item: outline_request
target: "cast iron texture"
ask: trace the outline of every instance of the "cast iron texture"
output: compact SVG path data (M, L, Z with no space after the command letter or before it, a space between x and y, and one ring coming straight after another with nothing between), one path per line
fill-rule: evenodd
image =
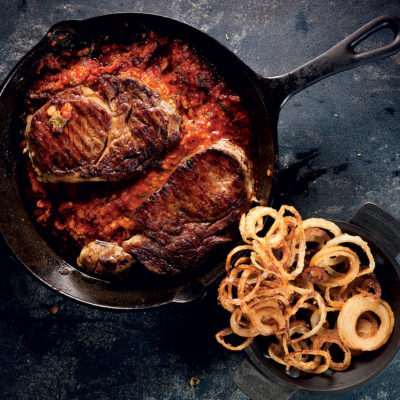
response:
M210 60L229 83L239 92L248 110L253 128L258 140L260 159L260 182L257 195L262 204L271 204L278 167L277 125L280 108L290 96L315 82L335 73L394 54L400 47L400 21L394 16L384 16L373 20L325 53L288 74L273 78L260 77L242 62L229 50L214 39L193 27L165 17L147 14L112 14L81 21L63 21L53 26L48 33L16 66L6 79L0 91L0 131L4 133L0 146L0 172L3 177L0 183L0 228L6 240L20 261L38 278L57 291L82 302L111 309L132 309L152 307L171 302L189 302L204 295L207 286L221 275L223 270L218 259L210 259L202 272L176 279L162 279L152 276L141 276L129 285L120 285L91 277L74 268L61 258L38 233L24 206L23 191L19 186L18 163L21 159L19 143L20 137L14 133L21 130L20 117L23 112L23 100L29 86L35 77L35 72L41 59L49 53L84 46L105 36L121 40L135 31L150 29L160 33L182 38ZM363 40L377 31L387 28L393 31L394 39L388 44L367 52L355 53L354 49ZM272 176L265 174L268 169L273 171Z

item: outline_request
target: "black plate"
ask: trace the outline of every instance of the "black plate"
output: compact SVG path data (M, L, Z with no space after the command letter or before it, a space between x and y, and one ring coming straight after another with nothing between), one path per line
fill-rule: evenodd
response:
M371 203L366 203L356 214L352 219L352 223L335 221L343 232L362 237L369 244L376 263L375 273L382 287L382 298L389 303L395 316L395 323L392 335L388 342L378 350L366 353L358 357L352 357L351 366L348 370L341 372L329 370L323 374L317 375L300 372L299 377L293 377L287 374L284 367L263 354L268 354L267 350L269 342L266 338L259 338L246 350L247 354L253 365L246 363L237 374L236 380L242 390L252 398L256 398L248 389L257 385L245 376L249 371L261 373L257 392L263 394L265 400L276 399L270 394L270 385L273 385L275 393L280 394L277 398L282 399L289 398L292 391L303 391L322 395L335 394L355 389L365 384L374 378L386 368L398 353L400 346L400 268L394 257L400 252L400 222L377 206ZM249 386L243 387L243 381L249 382Z

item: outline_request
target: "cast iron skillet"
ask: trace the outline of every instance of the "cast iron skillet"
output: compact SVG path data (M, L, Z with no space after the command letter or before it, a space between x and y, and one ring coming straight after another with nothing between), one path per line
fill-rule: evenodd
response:
M260 158L260 183L257 196L264 204L271 204L277 173L277 123L280 108L292 95L323 78L341 71L394 54L400 49L400 20L392 16L383 16L370 22L325 53L288 74L272 78L265 78L258 75L237 58L231 51L206 34L186 24L160 16L145 14L112 14L79 21L75 20L56 23L49 32L15 67L7 77L0 90L0 229L10 247L23 265L44 283L63 294L85 303L111 309L135 309L152 307L171 302L188 302L203 295L207 286L221 275L222 269L216 260L210 260L205 268L194 276L172 279L144 276L125 286L91 277L76 269L59 256L39 232L27 210L19 170L21 164L20 133L22 128L20 116L24 111L23 100L29 87L36 78L36 71L40 61L46 54L85 46L98 39L107 36L116 41L129 37L132 32L149 29L169 36L182 38L212 62L228 82L239 92L249 112L254 132L257 136ZM366 52L356 53L355 49L358 44L377 31L389 28L394 34L393 41L386 45ZM272 170L272 175L265 174L268 169Z
M335 394L356 389L370 381L383 372L397 354L400 348L400 295L399 291L400 277L400 267L396 261L396 256L400 255L400 221L389 214L373 203L366 203L356 213L349 222L336 222L344 232L359 236L368 242L376 262L375 273L382 287L382 298L390 304L395 316L395 323L392 337L384 346L377 350L358 357L353 357L350 368L344 372L330 371L320 375L307 374L294 369L291 374L286 374L285 368L267 357L268 340L262 338L255 341L246 351L249 358L245 360L235 374L235 380L241 390L253 400L288 400L294 391L300 391L322 395Z

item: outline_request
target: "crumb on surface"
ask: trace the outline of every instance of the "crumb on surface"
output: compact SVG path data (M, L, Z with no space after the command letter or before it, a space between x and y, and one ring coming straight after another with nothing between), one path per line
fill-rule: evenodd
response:
M52 306L51 308L50 306L50 311L52 314L56 314L58 311L58 307L56 306Z
M67 275L69 274L69 270L66 268L64 268L58 271L59 273L59 274L63 275Z
M195 377L191 377L190 381L189 383L191 388L194 389L196 385L199 385L200 381L199 379Z

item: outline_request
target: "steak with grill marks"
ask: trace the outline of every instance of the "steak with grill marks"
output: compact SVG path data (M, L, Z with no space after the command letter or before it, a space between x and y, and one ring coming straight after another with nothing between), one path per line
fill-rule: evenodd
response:
M156 165L168 149L179 141L179 127L181 119L176 110L174 103L162 99L159 94L135 79L114 77L105 75L100 78L99 93L82 85L57 94L34 114L28 117L25 133L27 151L40 181L52 181L76 182L91 181L119 181L134 177L151 165ZM62 112L66 104L71 111L68 117L64 118Z
M123 249L150 270L156 273L174 275L199 265L211 254L223 245L230 242L235 233L235 228L243 212L247 211L254 194L254 184L251 164L241 148L224 139L206 149L198 152L180 163L162 187L142 203L134 212L140 232L121 244ZM90 261L86 255L88 252L84 248L81 253L80 264L93 271L99 257L103 263L112 255L108 252L106 258L102 251L95 254L92 250ZM118 256L122 253L119 247ZM87 247L94 247L90 243ZM117 254L113 259L118 259Z

